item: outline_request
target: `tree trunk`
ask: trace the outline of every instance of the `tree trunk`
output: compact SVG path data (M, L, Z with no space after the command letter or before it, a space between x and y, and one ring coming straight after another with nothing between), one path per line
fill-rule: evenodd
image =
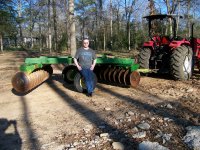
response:
M190 30L191 32L190 27L190 10L191 4L191 0L188 0L187 3L188 3L187 8L187 22L188 34L188 38L191 34Z
M22 3L21 5L21 0L18 0L18 10L19 24L19 29L20 41L20 45L22 45L23 41L22 29L21 22L21 17L22 19L21 12L22 7L21 9Z
M68 6L67 8L68 4L68 0L64 0L64 4L65 2L64 8L66 16L66 27L67 41L67 51L69 48L69 43L70 43L69 38L69 34L68 31L69 27L68 23L69 25L68 20L69 16L68 11Z
M0 47L2 54L3 52L3 43L2 34L0 34Z
M74 57L76 52L76 34L75 25L74 10L74 0L69 0L69 21L70 37L70 44L71 56Z
M98 44L99 46L98 42L99 44L98 39L98 34L97 36L98 32L98 27L100 27L100 20L101 11L99 11L97 3L95 3L96 7L96 14L95 12L96 17L95 24L95 34L96 32L95 37L95 48L98 49L99 49L99 47ZM100 15L98 15L99 13Z
M40 21L41 23L41 18L39 16L39 41L40 53L42 52L42 35L41 28L41 24Z
M53 14L54 28L54 40L55 38L54 43L54 48L56 52L58 51L57 48L57 42L58 44L57 37L57 18L56 20L57 15L56 12L57 14L56 9L56 1L54 0L52 0L53 6L52 4L53 10Z
M106 37L105 28L105 24L104 26L103 39L103 48L105 52L106 50Z
M163 1L165 2L167 9L167 13L170 14L174 14L176 10L178 2L177 0L172 1L166 0ZM172 29L173 28L172 25L172 20L173 19L169 18L169 32L170 36L171 36L173 32Z
M30 0L30 24L31 26L30 31L31 45L31 50L33 47L33 36L32 38L33 34L33 22L32 17L33 19L32 12L32 0Z
M82 25L81 34L84 39L85 36L85 22L83 18ZM82 16L85 17L85 15Z
M173 19L169 18L169 35L172 36L172 20ZM170 5L169 0L167 0L165 1L166 5L168 14L170 14L171 10L170 12Z
M129 52L131 49L130 44L131 46L131 41L130 37L131 39L130 25L131 16L133 12L133 7L135 3L135 0L133 0L130 7L129 8L126 12L127 16L126 18L127 20L127 30L128 44L128 48Z
M154 15L155 13L155 7L154 0L149 0L150 14L150 15Z
M130 34L130 22L129 20L128 27L128 50L130 51L131 50L130 45L130 37L131 39Z
M48 43L47 41L48 45L48 46L50 54L52 53L52 41L51 28L51 14L50 16L51 12L51 6L50 8L51 4L51 2L52 1L48 0Z
M134 34L133 32L134 36L133 40L135 41L133 41L134 49L136 49L138 43L137 42L137 34L136 27L137 25L134 21L133 28Z
M112 0L110 0L110 45L111 51L113 46L113 40L112 42L113 38L113 26L112 13Z
M46 42L46 48L50 49L49 48L48 45L49 47L49 37L47 36L45 36L45 42L46 40L45 44Z

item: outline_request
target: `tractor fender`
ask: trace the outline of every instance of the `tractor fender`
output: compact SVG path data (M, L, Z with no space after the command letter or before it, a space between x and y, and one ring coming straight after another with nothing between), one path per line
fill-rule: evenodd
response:
M190 42L188 41L173 41L169 44L169 48L170 47L173 49L179 47L183 45L187 45L190 46Z
M149 42L144 42L143 47L151 47L149 48L154 49L154 42L152 41L147 41Z

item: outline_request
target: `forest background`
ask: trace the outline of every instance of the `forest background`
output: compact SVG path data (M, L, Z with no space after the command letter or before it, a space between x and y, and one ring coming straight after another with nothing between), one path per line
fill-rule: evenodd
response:
M191 34L190 28L192 23L195 23L195 35L200 37L200 26L198 25L200 21L200 0L0 0L0 46L1 52L10 49L28 49L42 52L55 53L69 52L75 51L76 48L80 46L81 41L84 37L88 37L91 41L91 47L96 50L101 51L129 52L141 48L143 42L149 40L148 33L148 23L143 17L148 15L161 14L175 14L178 16L182 15L184 19L178 19L178 34L184 35L185 37L189 38Z

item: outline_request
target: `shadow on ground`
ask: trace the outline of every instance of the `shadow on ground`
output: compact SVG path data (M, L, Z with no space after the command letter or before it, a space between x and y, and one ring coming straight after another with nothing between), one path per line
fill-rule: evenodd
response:
M22 145L22 141L20 136L18 132L17 125L17 124L16 120L8 120L5 118L0 118L0 149L3 150L21 150ZM9 127L9 132L8 130Z

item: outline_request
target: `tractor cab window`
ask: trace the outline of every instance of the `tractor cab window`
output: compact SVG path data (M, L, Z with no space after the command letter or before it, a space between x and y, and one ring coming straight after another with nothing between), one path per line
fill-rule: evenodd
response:
M157 36L169 38L173 36L173 25L170 26L170 22L174 21L173 20L169 20L169 18L165 18L161 19L156 19L151 21L151 28L150 33L151 31L151 36L153 37Z
M177 40L185 39L189 40L191 35L191 28L188 26L190 26L187 21L188 20L183 19L182 21L182 19L178 22L176 23L178 23L177 34Z
M151 39L157 43L158 45L162 45L169 44L169 43L173 37L174 26L173 25L173 20L166 17L167 18L152 19L151 21L150 28L149 32L150 30L150 35ZM171 23L171 27L170 25Z
M195 38L199 38L200 36L200 22L193 22L191 26L191 36L192 36ZM194 35L192 35L192 34L193 34Z

